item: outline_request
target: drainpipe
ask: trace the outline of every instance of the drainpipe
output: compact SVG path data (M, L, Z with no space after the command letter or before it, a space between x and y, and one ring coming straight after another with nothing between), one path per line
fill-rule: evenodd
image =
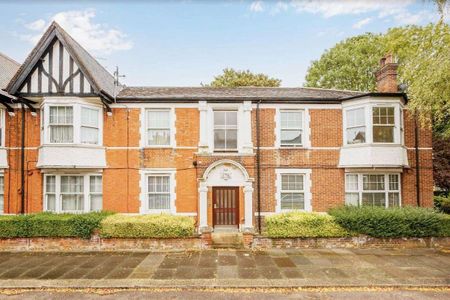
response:
M21 105L21 167L20 165L21 171L20 169L21 175L21 208L20 213L23 214L25 213L25 108L23 102Z
M257 199L258 221L258 231L260 235L261 233L261 199L260 194L261 190L260 185L261 180L260 175L260 105L261 101L260 99L257 103L256 116L256 137L257 149L256 156L257 178Z
M419 207L421 206L420 193L420 173L419 154L419 133L417 115L415 115L415 149L416 177L416 196L417 206Z

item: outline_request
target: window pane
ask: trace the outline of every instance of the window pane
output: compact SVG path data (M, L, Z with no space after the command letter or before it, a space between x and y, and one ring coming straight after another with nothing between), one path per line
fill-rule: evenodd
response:
M365 115L364 108L357 108L359 109L348 110L346 113L346 119L347 127L360 127L365 126Z
M161 193L166 193L170 192L170 180L169 176L149 176L148 179L148 192L153 193L158 193L163 192Z
M216 129L214 132L214 142L215 148L220 149L225 149L226 130L222 129Z
M302 143L302 131L300 130L281 130L281 145L301 145Z
M226 124L226 119L225 121L226 116L226 112L222 111L214 111L214 125L216 125L225 126Z
M281 123L281 129L285 128L302 129L302 112L298 111L283 111L280 113Z
M374 142L383 143L393 143L394 141L394 127L392 126L373 126L373 138Z
M384 175L363 175L363 190L384 190Z
M226 125L233 126L237 126L237 112L235 111L229 111L227 112L226 113Z
M170 196L167 194L149 194L149 209L170 209Z
M389 199L389 204L388 202L389 207L398 207L400 204L399 197L399 193L388 193Z
M389 177L389 190L395 190L393 191L399 190L399 179L397 174L390 174Z
M56 180L55 176L47 176L45 177L46 183L46 193L54 193L55 191L55 184Z
M347 144L354 144L361 143L365 143L365 131L366 131L365 127L353 127L355 128L351 128L347 129Z
M345 204L347 205L358 206L359 204L359 194L357 193L346 193L345 196Z
M226 133L226 149L237 149L237 130L235 129L228 129Z
M346 177L346 191L358 191L358 175L356 174L347 174Z
M55 194L48 194L47 196L46 194L47 206L47 211L56 211L56 198Z
M304 194L302 193L281 193L281 209L304 209Z
M72 143L73 141L73 126L63 126L51 125L50 128L50 142L53 143Z
M61 193L83 193L83 176L61 176Z
M99 111L100 110L83 107L81 109L81 124L85 126L96 127L98 128L99 124Z
M170 130L168 129L149 129L148 132L148 145L170 145Z
M102 193L102 176L90 176L90 192L93 193Z
M373 110L373 124L380 125L394 125L394 107L374 107Z
M281 189L283 190L281 191L294 190L299 191L303 190L303 175L297 174L283 174L281 177L282 185Z
M169 129L170 127L170 112L168 111L164 111L151 110L147 111L147 122L148 128L164 128Z
M102 195L92 195L90 196L91 204L91 208L90 206L91 211L101 211L102 209Z
M49 118L50 124L72 124L73 122L73 108L69 106L52 106L51 108L50 106L50 111Z
M84 208L84 197L82 194L78 195L73 195L67 194L69 195L62 195L62 211L82 211Z
M81 143L94 144L98 144L98 139L99 129L95 128L87 127L81 127Z
M362 193L362 205L376 206L380 206L384 207L385 205L385 193Z

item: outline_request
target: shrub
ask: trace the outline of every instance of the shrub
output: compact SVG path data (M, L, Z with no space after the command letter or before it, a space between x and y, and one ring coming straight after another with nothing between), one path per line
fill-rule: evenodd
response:
M124 215L113 215L104 219L101 224L101 236L108 238L172 238L192 236L195 229L195 222L193 218L184 216L176 216L165 214L161 214L159 215L140 215L136 216Z
M41 213L26 215L4 216L0 216L0 238L36 237L72 237L89 238L94 230L99 228L101 220L112 213L102 212L95 212L83 214L57 214L46 212L45 213Z
M431 209L410 207L386 209L381 207L357 207L345 206L347 207L337 208L330 210L330 215L334 216L337 223L348 230L351 230L361 234L369 235L375 237L425 237L442 235L442 227L445 221L445 215L437 212Z
M289 212L266 217L265 221L266 223L266 230L265 234L270 237L277 238L286 238L297 237L301 238L320 237L343 237L348 236L351 234L335 222L333 217L323 214L299 212Z
M446 195L448 196L434 196L434 202L435 208L442 212L447 213L445 214L450 214L450 195Z

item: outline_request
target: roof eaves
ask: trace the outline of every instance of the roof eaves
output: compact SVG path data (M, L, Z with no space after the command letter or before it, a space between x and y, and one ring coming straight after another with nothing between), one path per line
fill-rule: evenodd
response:
M366 92L368 93L341 98L342 101L348 100L365 97L402 97L405 101L406 104L408 102L408 98L406 93L400 92L380 93L382 92Z

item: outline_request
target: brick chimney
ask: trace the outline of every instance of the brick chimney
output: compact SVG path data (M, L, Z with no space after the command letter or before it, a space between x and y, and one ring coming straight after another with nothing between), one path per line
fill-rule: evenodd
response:
M380 61L380 69L375 73L376 77L377 92L387 93L398 92L397 72L398 66L393 55L391 54L386 54Z

